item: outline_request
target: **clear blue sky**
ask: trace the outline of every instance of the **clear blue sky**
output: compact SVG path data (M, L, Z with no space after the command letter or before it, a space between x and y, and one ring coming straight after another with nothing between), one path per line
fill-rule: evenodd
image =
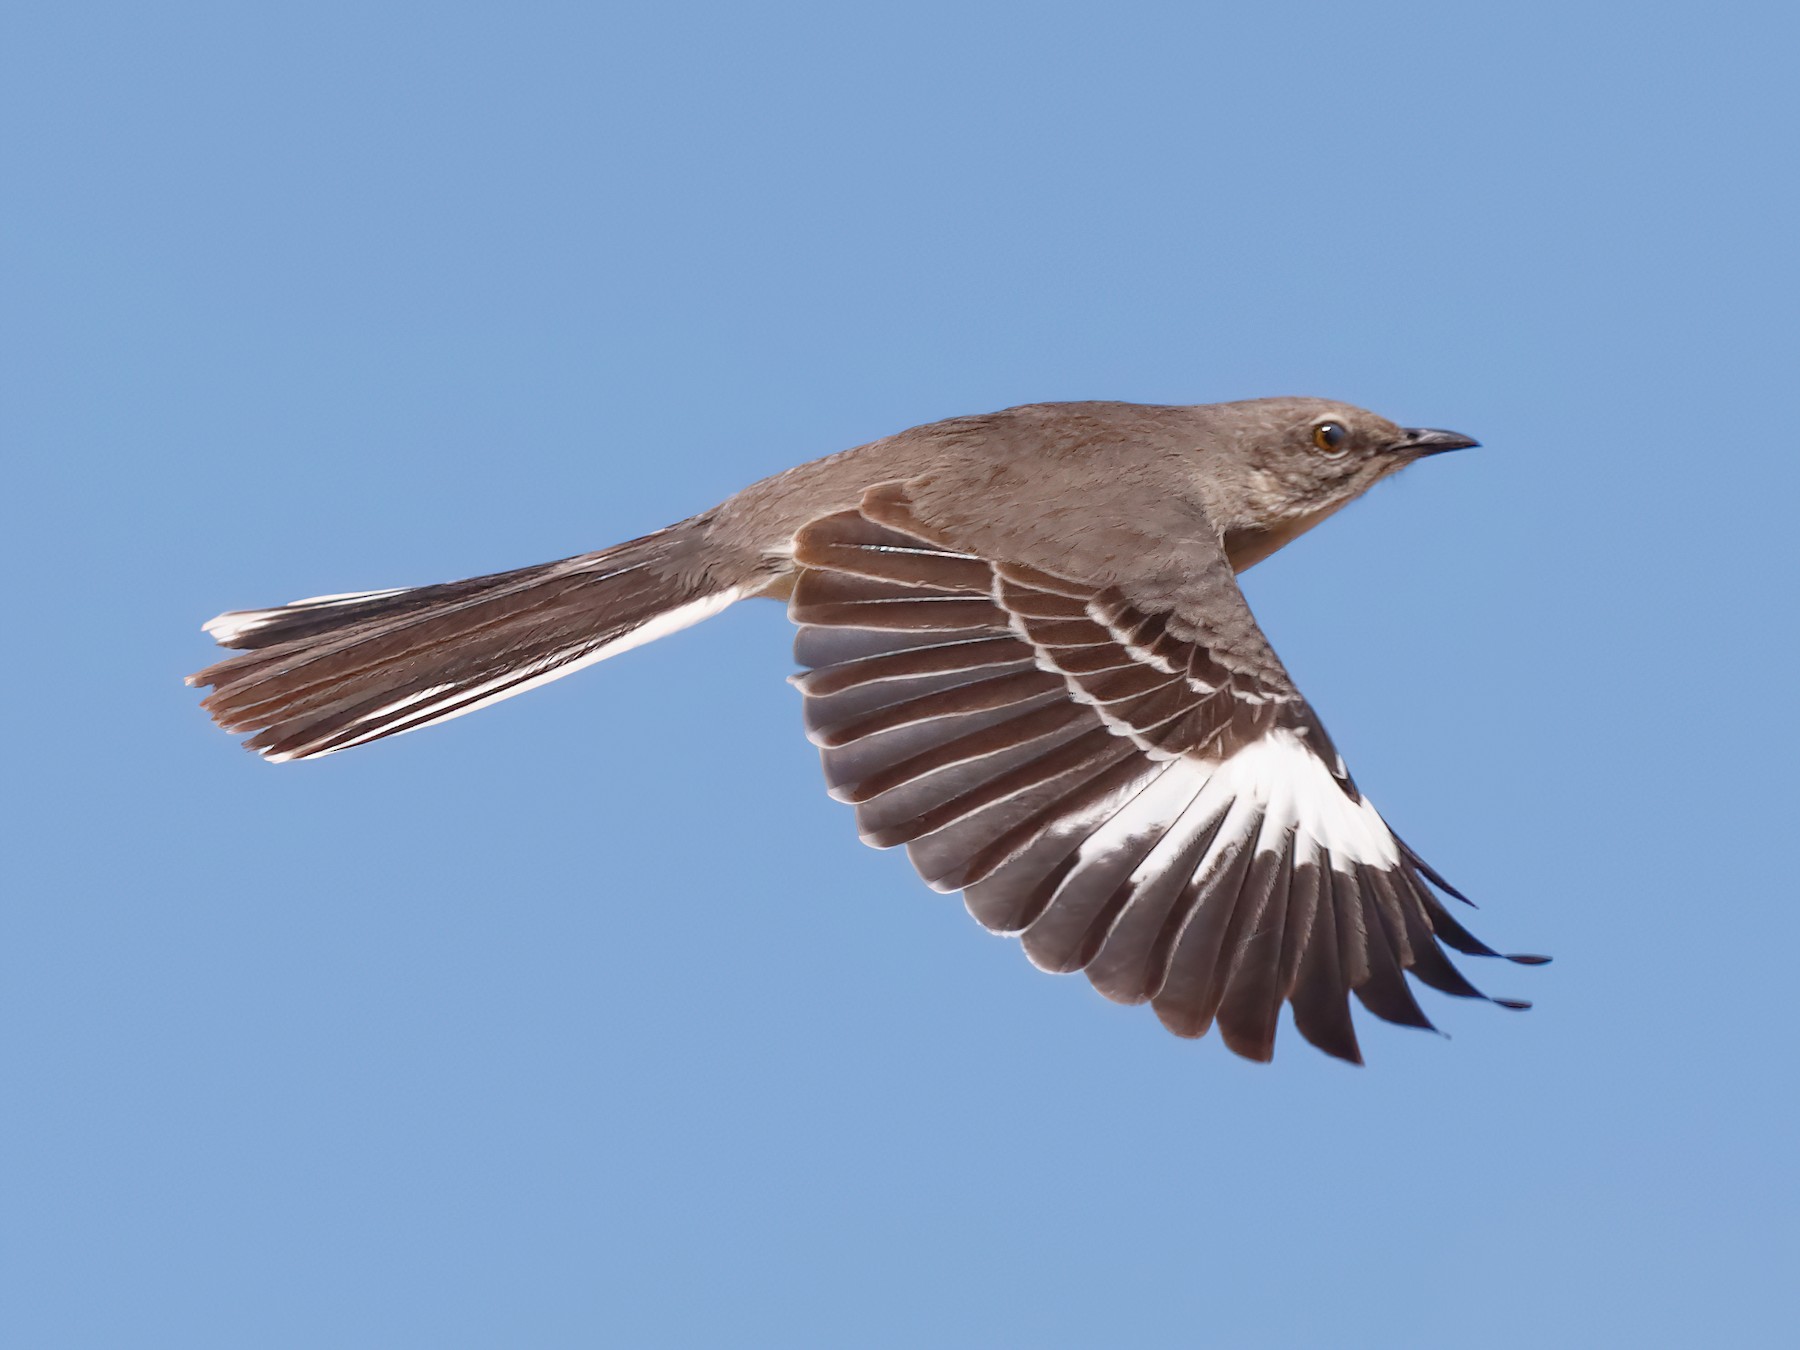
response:
M1792 6L1338 5L23 5L0 18L0 392L7 606L4 928L0 948L0 1342L19 1347L956 1346L1777 1346L1796 1326L1796 565L1796 23ZM179 678L210 658L197 625L219 609L473 574L594 548L687 515L765 473L914 423L1044 398L1192 402L1280 393L1332 395L1486 442L1389 484L1246 579L1262 621L1387 818L1482 905L1478 932L1558 964L1475 972L1531 1014L1428 998L1450 1041L1373 1024L1357 1071L1285 1037L1270 1068L1162 1034L1151 1015L1043 974L856 836L800 732L783 615L760 605L447 727L312 764L270 769L210 728Z

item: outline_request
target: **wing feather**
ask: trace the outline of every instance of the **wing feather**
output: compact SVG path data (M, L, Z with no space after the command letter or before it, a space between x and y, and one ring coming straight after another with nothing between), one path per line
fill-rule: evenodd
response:
M880 848L904 844L922 878L939 890L962 890L970 913L993 932L1016 934L1031 961L1052 972L1084 971L1099 992L1119 1002L1149 1002L1170 1031L1201 1037L1215 1024L1229 1049L1254 1060L1272 1056L1281 1005L1290 1004L1299 1034L1332 1056L1361 1062L1349 995L1382 1019L1429 1029L1404 973L1447 993L1480 997L1440 948L1493 954L1450 916L1430 886L1452 893L1391 831L1355 788L1328 737L1251 621L1224 559L1194 583L1200 609L1136 599L1121 586L1088 584L1014 559L989 559L920 519L902 486L873 489L859 510L825 517L801 529L794 544L801 571L790 598L808 733L819 746L832 794L855 805L863 838Z

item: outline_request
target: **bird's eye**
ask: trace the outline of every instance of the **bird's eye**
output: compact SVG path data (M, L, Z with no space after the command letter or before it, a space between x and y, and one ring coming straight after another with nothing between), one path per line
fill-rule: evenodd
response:
M1328 454L1340 454L1345 449L1350 435L1341 424L1330 421L1317 423L1313 428L1311 435L1313 443L1317 449Z

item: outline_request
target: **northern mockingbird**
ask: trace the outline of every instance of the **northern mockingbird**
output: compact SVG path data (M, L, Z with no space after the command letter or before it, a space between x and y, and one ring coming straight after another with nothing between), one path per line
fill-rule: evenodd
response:
M930 887L963 893L970 912L992 932L1018 935L1032 962L1054 972L1082 971L1111 1000L1150 1003L1170 1031L1197 1038L1215 1023L1229 1048L1254 1060L1270 1059L1284 1000L1301 1034L1329 1054L1360 1063L1348 994L1385 1020L1430 1028L1402 972L1446 993L1483 998L1440 949L1490 956L1432 890L1463 898L1397 836L1358 790L1318 719L1259 630L1234 577L1416 459L1477 444L1451 431L1404 428L1360 408L1315 399L1278 398L1214 405L1040 404L930 424L791 469L679 524L596 553L446 584L317 597L270 609L226 612L204 626L221 645L245 650L190 677L217 722L271 762L316 757L453 718L699 621L748 596L784 599L795 624L805 722L833 796L854 805L862 838L878 848L902 844Z

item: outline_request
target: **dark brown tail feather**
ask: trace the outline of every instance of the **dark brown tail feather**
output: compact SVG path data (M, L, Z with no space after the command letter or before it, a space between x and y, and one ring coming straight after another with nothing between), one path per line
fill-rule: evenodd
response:
M188 684L213 688L202 705L228 732L254 732L245 745L272 760L307 758L447 720L708 616L737 597L737 590L672 564L687 539L677 526L601 552L441 585L306 600L269 610L227 613L205 626L222 644L247 650L188 677Z

